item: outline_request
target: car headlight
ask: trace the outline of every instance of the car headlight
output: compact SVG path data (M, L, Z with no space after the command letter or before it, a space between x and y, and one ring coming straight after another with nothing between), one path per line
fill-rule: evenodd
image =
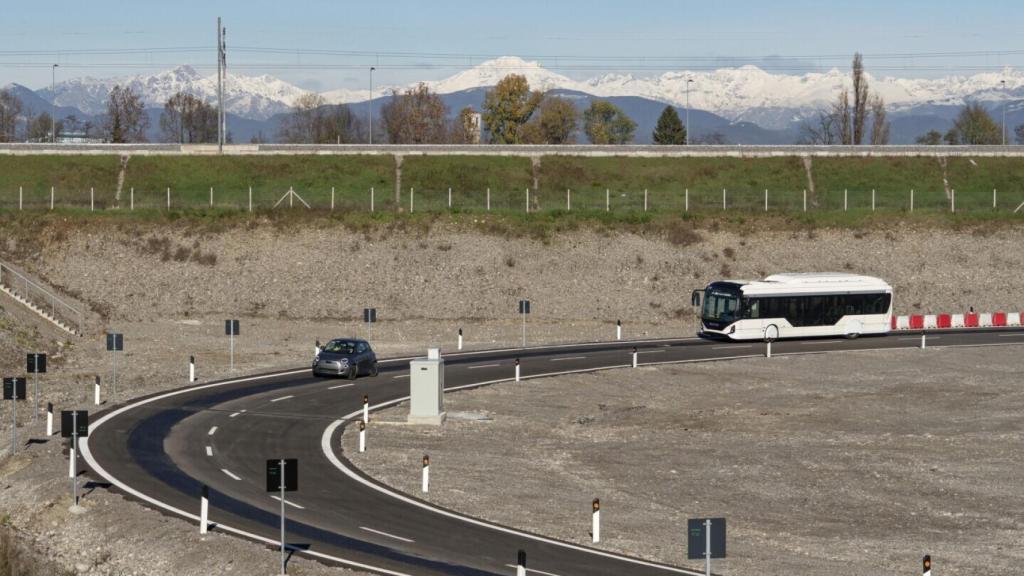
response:
M313 363L316 364L319 362L320 358L320 356L318 355L316 355L313 360Z
M345 365L349 364L349 359L347 358L343 358L339 360L339 362L341 365Z

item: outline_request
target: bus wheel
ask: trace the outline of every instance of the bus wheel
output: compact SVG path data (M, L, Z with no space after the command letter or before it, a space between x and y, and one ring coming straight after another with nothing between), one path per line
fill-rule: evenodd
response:
M766 327L765 329L764 336L766 340L771 341L777 340L779 337L779 330L777 326L773 324Z
M854 321L847 324L845 330L847 339L854 339L858 338L862 330L862 324L858 321Z

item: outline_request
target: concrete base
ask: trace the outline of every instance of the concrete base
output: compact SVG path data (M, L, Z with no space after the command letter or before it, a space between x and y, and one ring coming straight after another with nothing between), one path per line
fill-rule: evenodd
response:
M84 514L87 510L86 508L79 505L73 505L69 507L69 511L73 514L78 515Z
M447 412L442 412L437 415L431 416L414 416L410 414L406 422L411 425L426 425L441 426L447 418Z

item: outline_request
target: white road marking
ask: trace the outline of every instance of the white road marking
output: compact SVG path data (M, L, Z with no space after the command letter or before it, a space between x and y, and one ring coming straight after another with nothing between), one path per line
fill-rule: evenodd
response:
M347 384L342 384L329 387L328 389L331 390L337 389L354 386L354 383L345 383Z
M277 402L293 398L295 397L293 395L289 395L287 396L286 396L270 400L271 403Z
M733 349L746 348L750 348L753 346L751 345L727 345L725 346L713 346L710 348L715 349Z
M287 500L284 500L284 504L294 507L298 509L305 509L303 506ZM271 495L271 499L272 498L276 500L281 501L280 497L275 495Z
M226 469L222 469L223 474L224 473L233 479L237 481L241 481L241 478Z
M208 432L208 436L209 434L211 436L215 434L218 428L217 426L212 426Z
M907 340L920 341L921 338L919 334L918 336L908 337L900 337L899 340ZM929 334L927 337L928 340L934 340L941 339L941 336L934 336Z
M539 574L545 576L559 576L559 575L552 573L538 570L530 568L526 568L525 571L528 573L534 573ZM511 568L517 568L517 566L512 564L507 564L504 566Z
M469 369L477 369L494 367L498 367L501 365L499 364L487 364L483 365L476 365L466 367Z
M831 344L843 342L842 340L823 340L819 341L805 341L800 344L807 345L818 345Z
M404 374L402 375L398 375L393 377L392 379L396 379L409 378L409 376L408 374Z
M561 361L573 360L586 359L586 356L573 356L571 357L564 357L552 358L548 361L554 362Z
M405 542L411 543L415 542L414 540L398 536L381 531L366 527L359 527L363 530L383 536L391 538Z
M1004 334L998 334L998 336L1003 337L1024 337L1024 333L1008 333Z
M211 446L206 446L206 452L207 456L213 456L213 451Z
M240 413L241 412L236 412L229 415L229 418L233 418L237 417Z
M664 349L661 349L657 350L640 350L639 349L638 354L663 353L666 351Z

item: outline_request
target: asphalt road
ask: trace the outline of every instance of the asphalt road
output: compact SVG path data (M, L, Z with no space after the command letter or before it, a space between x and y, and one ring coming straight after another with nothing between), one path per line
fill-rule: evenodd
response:
M380 376L354 381L312 378L308 369L193 386L132 401L93 416L89 439L81 445L91 475L152 507L197 521L201 485L210 486L210 519L218 528L269 544L279 541L280 501L265 491L265 460L297 457L299 464L299 490L286 495L288 543L297 550L329 562L387 574L513 574L518 549L526 550L528 573L554 576L698 574L691 571L548 539L438 509L412 496L394 493L353 469L339 448L342 429L361 415L363 394L369 395L371 409L399 401L408 395L408 358L382 361ZM520 358L523 378L630 365L635 345L640 365L730 359L764 355L765 344L717 342L693 339L601 343L446 355L445 385L448 390L512 379L515 359ZM919 347L921 333L897 333L885 337L783 341L772 344L773 355ZM1024 328L941 331L929 334L928 346L967 346L1008 344L1024 342ZM368 428L368 448L372 449L373 415Z

